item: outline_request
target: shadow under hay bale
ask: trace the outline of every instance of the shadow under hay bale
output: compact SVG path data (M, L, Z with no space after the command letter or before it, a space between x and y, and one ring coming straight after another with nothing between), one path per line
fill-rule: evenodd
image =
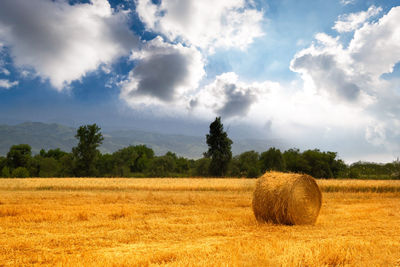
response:
M255 217L260 222L272 222L278 224L294 225L313 224L316 222L321 206L322 194L315 180L311 176L303 174L272 172L267 172L257 180L256 187L253 196L252 206Z

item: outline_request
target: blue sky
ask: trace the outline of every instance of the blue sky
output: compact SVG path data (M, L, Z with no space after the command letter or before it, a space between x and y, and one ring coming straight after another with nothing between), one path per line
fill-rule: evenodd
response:
M400 125L398 104L400 84L400 1L323 0L313 1L271 1L227 0L216 1L176 0L67 1L33 0L2 0L0 4L0 123L14 124L26 121L55 122L75 126L96 122L105 130L134 129L205 136L209 122L220 115L233 138L279 139L288 144L302 149L317 148L339 152L340 157L349 162L357 160L391 161L400 155Z

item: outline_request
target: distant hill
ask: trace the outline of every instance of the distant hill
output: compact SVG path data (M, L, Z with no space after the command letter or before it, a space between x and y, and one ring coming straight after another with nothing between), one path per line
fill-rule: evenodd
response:
M200 158L207 149L205 137L195 136L175 135L155 133L136 130L122 130L124 131L102 132L105 139L100 149L102 153L111 153L126 146L131 145L145 144L153 149L157 155L162 155L169 151L174 152L180 156L191 158ZM0 155L6 155L12 145L19 144L29 144L32 148L34 154L38 153L42 148L46 150L50 149L59 148L64 151L70 152L77 143L75 136L76 132L75 128L57 124L50 124L35 122L27 122L16 125L0 125ZM287 145L277 140L265 140L244 139L240 140L234 140L232 151L234 155L250 150L254 150L260 152L264 151L273 146L283 149L288 149Z
M76 129L58 124L48 124L32 122L28 122L13 126L7 125L0 125L0 155L5 155L11 146L17 144L27 144L31 145L33 152L38 154L41 148L46 150L54 148L59 148L65 151L70 151L72 147L77 144L75 137Z

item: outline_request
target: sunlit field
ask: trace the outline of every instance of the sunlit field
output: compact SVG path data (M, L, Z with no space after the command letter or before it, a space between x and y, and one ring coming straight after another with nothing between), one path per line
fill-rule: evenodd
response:
M400 181L323 180L317 181L323 192L323 206L315 226L283 226L257 223L252 213L251 202L255 181L251 179L127 179L53 178L49 179L0 179L0 266L29 265L50 265L99 266L103 265L130 266L164 265L179 266L354 266L400 266Z

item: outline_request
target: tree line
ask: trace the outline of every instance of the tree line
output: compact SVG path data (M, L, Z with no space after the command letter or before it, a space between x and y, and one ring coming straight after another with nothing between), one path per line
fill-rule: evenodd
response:
M298 149L291 149L282 152L276 148L270 148L264 152L248 151L232 157L231 147L232 143L224 129L219 116L210 125L210 132L206 136L206 141L209 148L202 158L196 160L180 157L171 151L161 156L156 156L153 150L145 145L132 145L121 149L111 154L102 154L98 149L104 139L97 124L80 126L75 136L78 140L78 145L70 152L66 152L59 149L41 150L39 154L32 156L31 147L26 144L13 145L5 157L0 157L0 177L16 177L20 178L29 177L240 177L255 178L267 171L271 170L288 172L305 173L317 178L368 178L372 179L387 178L398 178L400 164L396 162L384 164L358 162L348 166L342 160L337 158L337 152L323 152L317 149L302 151Z

